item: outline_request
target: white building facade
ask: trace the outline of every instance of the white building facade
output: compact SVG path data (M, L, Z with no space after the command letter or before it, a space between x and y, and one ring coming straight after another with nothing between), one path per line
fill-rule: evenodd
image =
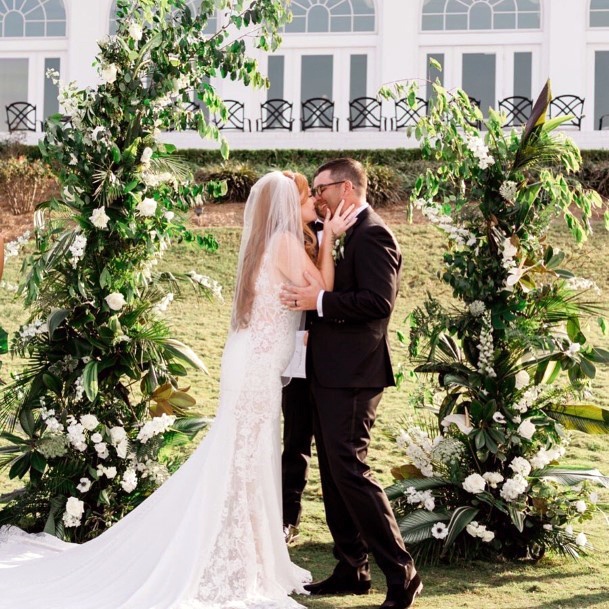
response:
M233 148L375 148L415 146L403 131L348 130L349 100L363 96L374 97L381 85L405 79L418 79L422 99L430 94L428 80L439 76L446 88L463 87L483 107L496 106L500 100L516 95L534 99L549 76L554 96L570 94L584 99L581 129L571 133L582 148L609 148L609 131L600 130L601 118L609 114L609 0L290 0L294 18L286 28L281 48L271 56L259 55L260 66L272 79L269 91L249 89L235 82L218 80L213 82L222 97L241 101L253 125L261 117L260 104L270 98L283 98L293 103L293 131L225 132ZM63 81L75 80L82 86L95 84L99 78L93 63L97 48L96 41L114 31L114 0L0 0L0 131L6 131L4 106L16 101L27 101L36 106L38 122L58 110L55 87L45 76L47 68L59 69ZM313 97L332 99L339 122L338 132L326 130L302 131L300 125L301 102ZM191 133L173 133L166 136L182 146L212 146ZM382 114L389 119L394 115L393 102L383 101ZM437 74L428 67L430 57L442 63L443 73ZM195 11L200 0L187 0ZM609 130L609 116L605 117L603 127Z

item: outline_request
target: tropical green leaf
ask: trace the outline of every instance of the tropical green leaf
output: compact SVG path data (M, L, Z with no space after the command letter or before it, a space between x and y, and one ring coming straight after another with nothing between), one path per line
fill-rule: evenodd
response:
M62 322L67 318L69 311L65 309L59 308L61 309L56 309L51 312L47 319L48 330L49 334L49 338L52 339L55 332Z
M525 515L523 511L513 504L509 504L507 509L512 522L521 534L524 529Z
M531 478L549 479L567 486L574 486L586 481L598 484L609 489L609 476L605 476L598 469L588 469L564 467L547 467L535 472L530 475Z
M93 402L97 396L99 390L98 379L98 361L91 361L87 363L83 372L83 385L85 393L90 402Z
M603 435L609 433L609 409L604 407L592 404L553 404L544 408L546 414L561 423L566 429L577 430L590 434Z
M184 361L194 367L208 373L207 367L199 357L192 349L176 339L167 338L162 341L162 345L166 351L174 357L183 361Z
M445 522L450 519L450 515L446 510L429 511L421 509L417 509L399 520L398 524L403 538L406 544L414 544L432 537L431 528L438 522Z
M428 478L410 478L406 480L398 481L391 485L385 489L387 496L390 500L394 500L404 496L406 489L412 487L417 491L420 491L452 485L449 481L440 478L430 477Z
M460 506L452 512L448 526L448 533L444 541L444 547L447 548L454 542L457 537L476 516L479 512L479 509L471 506Z

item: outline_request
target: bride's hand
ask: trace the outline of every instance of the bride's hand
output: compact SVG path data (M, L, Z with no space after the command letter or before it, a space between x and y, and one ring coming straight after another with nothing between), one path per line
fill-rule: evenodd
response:
M330 215L330 210L326 210L326 215L324 223L324 233L327 229L331 234L333 240L339 237L355 224L357 216L353 212L355 206L352 203L347 209L343 210L344 204L344 200L341 200L332 218Z

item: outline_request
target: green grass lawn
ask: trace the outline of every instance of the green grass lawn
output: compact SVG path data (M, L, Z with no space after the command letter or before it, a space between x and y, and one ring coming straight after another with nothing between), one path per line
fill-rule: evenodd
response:
M451 608L540 609L609 608L609 529L606 521L600 515L583 529L596 548L595 554L576 562L549 555L536 565L478 562L459 567L422 567L425 591L417 605L422 609ZM168 318L176 336L194 348L208 365L209 376L196 372L188 376L192 394L197 398L199 412L207 416L213 415L218 397L220 359L229 324L232 292L240 228L218 228L212 230L220 243L220 250L214 255L205 254L190 245L176 245L166 255L160 267L174 271L194 270L211 276L224 284L225 302L200 300L186 287L181 298L169 308ZM418 224L401 224L393 227L402 247L404 258L402 284L391 326L395 362L406 362L406 353L395 338L396 331L403 328L403 321L409 311L423 300L427 291L443 299L450 298L449 291L437 280L437 272L441 265L442 240L432 227ZM295 562L310 569L316 578L327 575L332 568L331 539L325 525L318 471L314 462L311 479L307 488L300 541L290 550ZM379 480L387 486L391 481L390 469L404 461L388 434L399 419L411 412L407 398L414 385L407 381L400 390L388 389L380 405L370 453L370 463ZM603 290L603 300L609 292L609 235L599 226L591 242L579 250L568 238L565 231L557 228L551 236L568 255L570 267L580 276L595 280ZM594 466L609 474L609 436L589 436L573 433L567 463ZM384 583L381 573L373 566L373 592L367 596L328 597L316 599L300 597L301 602L314 609L377 607L384 598ZM0 290L0 323L10 331L14 331L25 316L21 305L8 291ZM609 371L601 370L595 382L595 401L609 406ZM18 487L18 483L7 480L6 472L0 472L0 493ZM10 260L5 280L17 281L19 263ZM609 342L593 323L591 333L597 343L607 348ZM6 358L2 376L19 369L20 362ZM608 503L609 493L603 492L602 499Z

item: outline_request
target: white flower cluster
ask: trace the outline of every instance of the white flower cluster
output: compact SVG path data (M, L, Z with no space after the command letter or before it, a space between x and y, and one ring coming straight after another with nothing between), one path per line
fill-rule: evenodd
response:
M498 472L487 472L483 474L483 479L487 482L490 488L497 488L498 486L504 479L503 475Z
M110 480L114 479L118 473L116 466L111 466L107 467L103 465L99 464L96 469L98 477L105 476Z
M418 491L413 487L408 487L405 492L404 495L408 503L414 505L419 505L432 512L435 508L435 501L431 491L432 490Z
M190 271L188 274L192 281L208 289L218 300L223 301L222 290L222 285L215 280L207 276L198 274L194 271Z
M38 335L43 334L48 332L48 327L47 323L42 321L43 320L38 319L27 325L20 327L19 334L22 339L27 339L32 338Z
M167 468L164 464L148 459L146 461L137 463L136 470L140 473L142 479L149 479L157 485L160 486L171 476Z
M110 220L109 216L106 214L104 205L93 210L93 211L89 219L93 225L97 228L102 230L107 229L109 220Z
M466 527L467 533L476 538L480 538L483 542L488 543L494 539L495 533L491 531L487 530L486 526L480 524L476 521L471 521Z
M65 511L62 518L65 527L76 527L80 525L82 517L84 513L84 502L74 497L71 497L67 499Z
M515 376L515 389L520 390L528 386L531 380L529 375L526 370L520 370Z
M478 160L479 169L485 169L494 164L494 158L489 154L489 150L482 137L469 134L465 135L465 142L466 146Z
M101 64L100 73L102 80L105 84L112 84L116 81L118 73L118 68L116 64L111 64L105 65Z
M563 446L549 449L549 450L544 447L540 448L537 453L530 458L529 461L533 469L541 469L548 465L554 461L557 461L565 454L566 450Z
M527 490L528 484L526 478L519 474L516 474L515 476L506 480L503 485L500 491L500 496L505 500L509 502L515 501L517 498Z
M77 378L74 384L74 400L77 402L81 400L85 394L83 375Z
M155 417L142 426L137 436L137 440L144 444L145 444L152 438L167 431L174 423L176 419L176 417L172 415L171 416L164 413L159 417Z
M115 448L118 457L122 459L126 459L128 454L129 442L128 437L126 431L123 427L119 426L115 426L109 430L110 440L111 445Z
M486 487L486 480L479 473L473 473L466 477L462 484L463 488L468 492L473 494L477 494L483 492Z
M136 206L137 214L141 217L151 217L155 215L157 207L157 202L154 198L146 197L140 202Z
M597 284L594 281L583 278L575 277L570 277L565 282L565 287L572 290L576 291L583 290L588 290L592 289L597 295L601 295L601 290Z
M69 444L67 436L60 432L51 432L44 435L37 444L36 447L37 451L41 453L46 459L50 459L62 457L67 453Z
M530 418L526 418L519 425L517 432L520 436L527 440L531 440L536 431L536 425L532 422Z
M126 302L125 298L121 292L113 292L105 297L104 301L105 300L109 308L114 311L119 311L125 306Z
M72 245L68 248L71 255L70 262L73 268L75 268L84 255L87 243L87 239L85 235L77 234L74 239Z
M474 246L477 242L476 236L466 229L455 225L452 218L441 210L432 202L427 201L424 199L417 199L413 204L420 209L425 217L436 226L447 234L449 240L453 241L459 248L465 246L470 247Z
M513 202L515 200L517 192L517 183L511 180L507 180L502 183L499 189L500 195L507 201Z
M68 438L71 444L77 451L82 452L86 451L87 445L86 440L86 436L84 432L84 426L80 423L78 423L72 416L71 422L69 422L67 430Z
M20 236L16 240L6 243L4 247L4 251L5 259L7 260L12 257L16 257L19 253L20 249L26 244L30 237L30 231L27 231Z
M141 175L142 180L146 186L151 188L155 188L162 184L171 184L176 190L178 186L178 182L174 174L167 172L156 172L144 171Z
M479 317L483 315L486 311L486 307L484 301L476 300L469 304L468 309L470 314L475 317Z
M514 470L514 473L525 477L529 475L531 471L531 465L529 461L523 457L516 456L509 465L510 469Z
M161 313L166 312L169 306L173 302L174 298L174 294L170 292L153 307L153 311L157 313Z
M136 470L132 468L128 468L123 474L121 481L121 486L126 493L131 493L137 487L138 481Z
M408 432L402 429L396 439L398 446L402 449L409 458L414 466L419 469L425 477L432 477L434 474L431 455L433 449L433 445L427 433L418 427L414 427Z
M477 347L479 354L478 364L477 368L479 372L492 378L496 378L496 373L493 367L494 347L491 320L489 311L483 317L479 343Z
M534 405L539 396L543 390L543 387L540 385L536 385L526 390L521 397L517 403L513 405L513 409L518 412L525 413Z

